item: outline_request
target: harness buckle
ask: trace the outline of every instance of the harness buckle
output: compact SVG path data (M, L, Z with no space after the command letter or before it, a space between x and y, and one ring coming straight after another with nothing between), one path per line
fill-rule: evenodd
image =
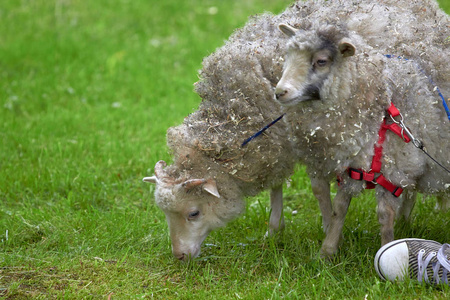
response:
M403 124L403 116L400 112L398 115L394 116L391 114L389 114L392 121L396 124ZM398 116L399 116L400 116L400 120L398 121L394 118Z
M355 180L363 180L372 183L376 184L375 179L375 173L372 172L372 170L370 170L367 172L363 170L360 169L348 168L348 172L350 177Z

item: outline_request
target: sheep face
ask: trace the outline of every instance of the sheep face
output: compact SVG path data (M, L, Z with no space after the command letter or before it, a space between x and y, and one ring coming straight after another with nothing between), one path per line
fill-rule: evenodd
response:
M204 240L211 231L217 228L225 225L226 221L223 216L227 213L222 214L216 213L220 204L219 200L221 196L218 191L214 180L196 179L176 179L172 178L163 172L163 167L166 166L165 162L161 161L155 165L155 176L143 178L144 182L156 183L155 200L158 206L162 209L165 214L169 228L172 245L172 251L174 256L178 259L183 261L197 257L200 253L201 245Z
M282 24L278 27L283 33L292 38L287 47L287 50L282 77L278 83L275 92L277 101L284 106L293 106L301 102L311 100L321 100L322 94L321 90L325 83L330 78L330 74L336 61L342 58L354 55L355 51L355 47L341 34L334 35L326 30L320 31L313 31L307 32L298 30L286 24ZM333 41L341 36L340 40L337 44Z
M156 201L160 208L164 211L169 228L172 245L172 252L175 257L180 260L186 260L197 257L200 253L201 245L209 233L214 229L224 225L213 209L217 197L210 195L199 186L196 190L189 191L184 188L182 183L171 186L158 185L156 194L155 195ZM166 206L167 202L172 202L172 205Z

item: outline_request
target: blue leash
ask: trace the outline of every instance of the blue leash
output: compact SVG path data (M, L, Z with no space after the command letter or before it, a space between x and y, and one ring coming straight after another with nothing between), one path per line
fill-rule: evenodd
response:
M281 119L285 114L284 112L282 115L273 121L269 124L264 127L253 135L247 139L242 143L241 147L243 147L252 140L262 134L262 133L273 125Z
M443 105L449 120L450 122L450 110L443 95L438 87L431 78L431 77L427 75L423 69L416 65L416 66L420 72L426 76L431 84L432 84L442 100L442 103ZM408 59L400 56L387 54L384 56L388 58L393 58L402 59L406 61L411 61Z

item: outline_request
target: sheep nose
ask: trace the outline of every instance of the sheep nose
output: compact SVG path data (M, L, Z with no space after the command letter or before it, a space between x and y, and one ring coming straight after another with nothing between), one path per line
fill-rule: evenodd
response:
M179 260L182 261L186 261L188 257L189 256L184 253L180 253L182 254L177 254L173 255Z
M173 254L176 259L182 262L186 262L194 258L195 256L188 252L174 252Z
M275 95L277 100L279 100L280 97L282 97L287 94L287 90L276 90L276 91Z

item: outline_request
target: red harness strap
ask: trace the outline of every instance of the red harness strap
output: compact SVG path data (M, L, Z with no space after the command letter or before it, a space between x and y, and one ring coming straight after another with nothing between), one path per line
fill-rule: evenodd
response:
M394 185L381 174L377 177L375 177L375 173L380 173L382 164L381 160L383 152L383 144L385 140L387 130L391 131L408 143L410 142L410 138L404 135L400 126L396 123L387 124L385 117L378 133L378 140L374 147L374 155L372 160L371 169L369 172L360 169L348 168L349 176L353 179L366 181L366 189L374 189L376 184L378 184L391 192L394 196L399 197L403 191L403 189ZM400 113L396 107L393 104L386 110L392 118L400 115Z

